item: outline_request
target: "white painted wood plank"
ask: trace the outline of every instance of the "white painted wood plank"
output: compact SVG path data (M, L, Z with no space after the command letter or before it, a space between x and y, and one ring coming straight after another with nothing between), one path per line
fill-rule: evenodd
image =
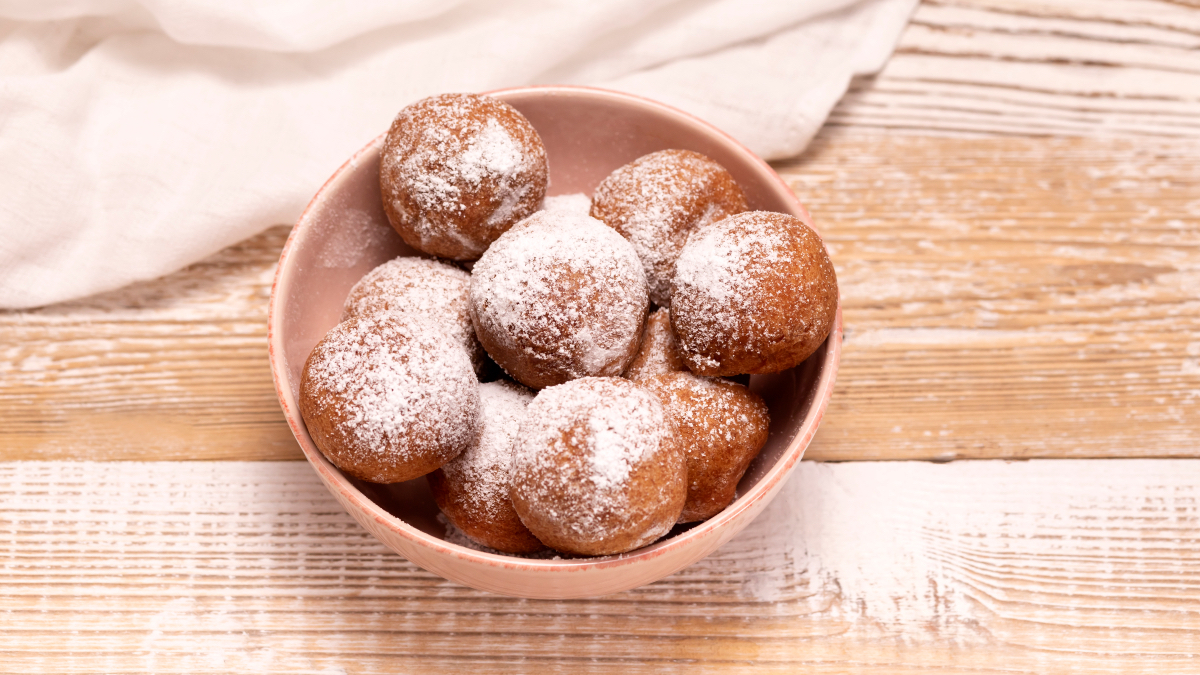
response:
M1021 0L950 0L920 4L892 59L877 77L857 81L830 117L830 125L935 134L1200 136L1200 11L1183 3L1061 0L1034 3Z
M1053 0L1049 2L1042 0L966 0L965 2L955 3L1041 18L1063 17L1088 21L1100 21L1116 23L1121 25L1148 26L1196 34L1200 34L1200 14L1194 1L1184 0Z
M1002 2L990 2L986 0L971 0L956 4L929 2L922 3L913 18L913 26L954 29L979 30L1034 36L1067 36L1123 44L1140 44L1194 49L1200 46L1200 32L1138 24L1139 14L1111 13L1103 17L1074 17L1065 8L1066 2L1043 2L1032 8L1011 7ZM1176 14L1185 23L1191 21L1191 9ZM1107 4L1094 1L1093 6L1103 9Z
M481 663L520 672L519 662L576 671L618 665L634 672L670 672L748 662L818 671L859 663L865 671L969 666L977 672L1024 671L1156 672L1200 668L1200 460L1019 461L1015 462L801 464L780 497L749 529L709 558L657 584L607 598L565 602L512 600L462 588L420 570L388 551L344 514L304 462L0 463L0 670L94 672L277 670L383 672L419 666L443 673Z

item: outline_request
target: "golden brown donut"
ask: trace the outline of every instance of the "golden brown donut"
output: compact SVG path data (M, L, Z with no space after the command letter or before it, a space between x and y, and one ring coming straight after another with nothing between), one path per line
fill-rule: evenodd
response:
M687 367L697 374L715 376L780 372L801 363L823 343L832 328L837 311L838 291L835 270L819 236L799 219L785 214L761 211L738 214L694 230L677 261L672 293L671 321Z
M535 396L529 389L508 381L498 381L480 385L479 391L482 410L481 432L477 441L459 455L428 475L427 479L438 507L455 526L476 543L507 553L530 553L545 548L521 522L510 500L510 475L514 439L529 402Z
M733 501L739 481L768 438L770 418L766 404L759 396L740 384L716 378L699 377L687 372L670 372L640 380L638 384L656 395L673 421L687 454L688 494L679 523L705 520L717 514Z
M529 406L514 446L511 500L522 521L543 543L557 550L577 555L605 555L626 552L648 544L667 533L678 519L687 493L684 453L660 402L653 394L622 378L581 378L541 391Z
M678 341L670 325L669 309L664 307L656 310L648 316L639 349L622 376L636 382L644 378L667 372L681 371L686 369L679 348Z
M470 290L470 310L476 334L490 356L513 378L528 386L538 389L586 376L615 376L622 373L638 348L649 305L644 272L633 247L616 232L593 218L578 213L542 211L534 214L501 236L473 266Z
M494 239L540 206L547 187L548 171L544 146L533 126L512 106L490 97L471 94L444 94L426 98L402 109L393 122L384 141L380 162L380 184L384 209L389 221L407 244L427 253L455 260L472 260L479 257Z
M299 392L299 410L314 444L336 467L357 478L376 483L396 483L422 476L456 456L477 439L480 419L478 384L466 351L424 320L409 315L382 313L352 318L332 328L313 349L304 365Z
M602 181L593 194L591 214L619 232L633 244L646 270L651 301L660 306L670 305L670 283L674 273L674 264L690 232L695 228L747 209L745 197L729 172L713 160L699 153L687 150L671 149L645 155L619 168Z
M476 338L470 317L468 292L471 274L455 266L434 260L409 256L401 256L381 264L362 277L349 292L344 304L342 319L384 311L409 312L431 317L441 326L449 336L466 350L477 373L482 372L487 356Z

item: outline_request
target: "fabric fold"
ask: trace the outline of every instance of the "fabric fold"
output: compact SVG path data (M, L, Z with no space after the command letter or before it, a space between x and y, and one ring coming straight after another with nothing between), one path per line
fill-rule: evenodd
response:
M665 0L588 3L563 0L517 3L366 2L333 12L331 3L170 0L25 2L0 0L0 226L0 307L34 307L92 294L170 273L275 224L293 222L325 179L352 153L386 129L399 108L422 97L446 91L478 91L534 83L586 84L624 90L675 105L717 125L768 159L800 153L855 75L878 71L892 50L916 0L813 0L747 5L726 0L693 3Z

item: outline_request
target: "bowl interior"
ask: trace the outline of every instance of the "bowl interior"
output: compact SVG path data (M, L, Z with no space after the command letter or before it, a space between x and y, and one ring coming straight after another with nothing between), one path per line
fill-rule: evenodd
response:
M315 448L296 412L300 374L310 350L339 319L347 291L369 270L399 255L416 255L390 227L381 205L377 176L381 136L357 154L322 188L296 226L282 256L272 300L270 341L279 397L293 430L310 460L340 476L346 498L368 500L417 531L441 541L446 536L424 478L395 485L377 485L350 479L329 465ZM790 213L812 225L808 213L771 169L728 136L691 117L645 99L599 90L570 87L535 87L492 93L521 111L537 129L547 149L550 172L549 195L583 193L590 196L595 186L613 170L647 153L668 148L690 149L709 156L727 168L743 189L751 209ZM793 467L813 434L830 391L837 358L828 341L810 359L788 372L751 378L751 388L764 397L771 414L770 438L739 484L739 499L725 511L737 511L740 502L759 500L766 488L760 484L769 474L775 483ZM700 529L718 527L723 521L721 515L698 525L677 528L672 537L686 537ZM587 565L592 560L536 561L544 565ZM487 556L462 549L463 555ZM670 537L647 549L664 546ZM840 314L834 335L840 334Z

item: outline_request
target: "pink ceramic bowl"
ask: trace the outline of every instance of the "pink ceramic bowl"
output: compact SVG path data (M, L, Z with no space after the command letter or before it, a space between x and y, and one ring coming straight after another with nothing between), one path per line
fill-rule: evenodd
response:
M569 598L599 596L637 587L662 578L708 555L747 525L777 493L813 437L831 395L839 360L842 328L840 307L831 336L813 356L796 368L778 375L752 377L751 386L767 401L772 417L769 440L739 485L738 499L712 520L680 528L651 546L618 556L565 560L529 559L481 552L447 542L424 478L395 485L375 485L349 478L327 461L313 443L298 412L297 399L301 370L312 347L339 320L344 298L353 284L369 270L395 256L414 254L391 229L382 209L377 178L382 135L348 160L318 192L294 228L282 253L272 294L269 321L270 359L279 400L297 441L325 485L355 519L390 548L425 569L461 584L497 593L530 598ZM551 176L549 195L588 193L612 170L646 153L669 148L691 149L711 157L728 168L745 192L751 209L789 213L812 225L809 214L769 166L726 134L683 112L643 98L592 88L556 86L509 89L491 93L521 111L539 132L547 149Z

